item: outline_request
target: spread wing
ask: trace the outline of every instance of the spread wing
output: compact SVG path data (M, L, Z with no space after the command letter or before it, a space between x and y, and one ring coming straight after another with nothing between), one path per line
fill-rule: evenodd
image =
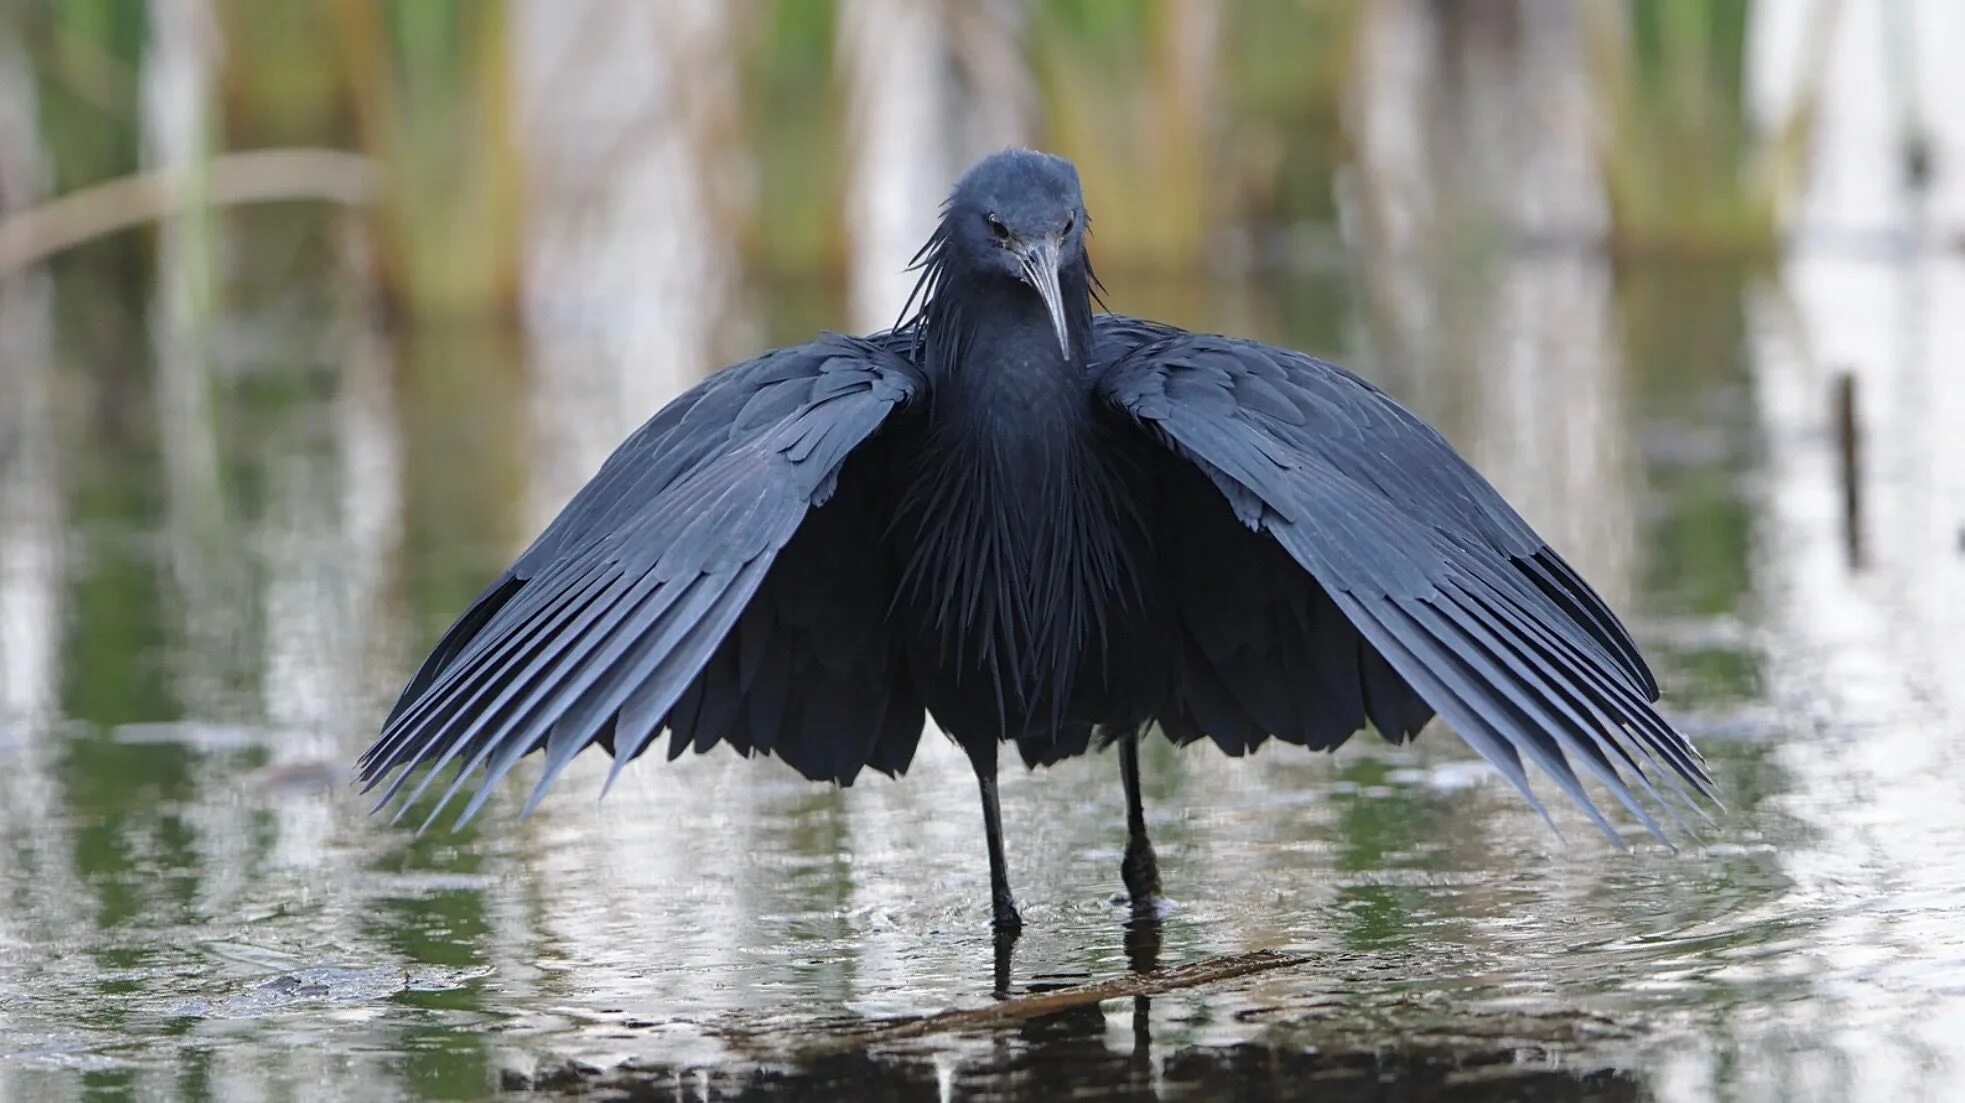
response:
M925 718L885 626L889 568L874 550L886 520L871 438L924 384L909 361L865 340L830 334L723 370L672 403L627 439L526 552L460 617L409 682L359 769L369 789L396 772L382 799L395 798L419 765L431 768L404 808L450 763L460 767L430 819L481 769L480 785L461 818L474 816L494 786L525 754L544 749L547 761L528 810L576 753L597 742L615 755L615 773L665 729L673 732L670 756L727 741L743 753L776 753L809 777L848 783L864 765L898 774L910 761Z
M1676 818L1660 787L1696 810L1690 792L1713 796L1698 752L1652 708L1658 687L1627 632L1594 592L1436 432L1375 387L1340 368L1282 348L1123 320L1107 324L1094 363L1104 401L1178 458L1162 505L1186 646L1170 733L1181 739L1204 731L1232 751L1270 733L1315 747L1339 744L1368 717L1389 738L1412 733L1434 709L1545 815L1528 785L1523 757L1548 774L1612 839L1622 840L1582 787L1580 773L1595 778L1657 837L1665 835L1632 788L1642 789Z

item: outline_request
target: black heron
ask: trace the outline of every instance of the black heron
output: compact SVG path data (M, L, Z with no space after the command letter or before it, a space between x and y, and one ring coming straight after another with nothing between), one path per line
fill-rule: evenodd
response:
M1058 157L1017 149L987 157L960 179L916 264L923 275L903 324L868 338L829 334L718 371L632 434L530 547L460 617L409 681L359 771L387 804L419 767L430 767L404 808L449 764L459 766L430 818L479 775L465 820L524 755L545 753L528 811L577 753L597 743L614 757L609 780L668 731L668 757L725 743L742 755L775 755L809 779L848 784L865 768L896 776L908 769L928 714L966 751L980 784L996 928L1013 934L1021 925L1007 876L996 788L999 743L1012 742L1030 767L1115 744L1129 814L1122 877L1136 906L1156 902L1161 885L1141 806L1137 742L1151 725L1180 745L1206 739L1237 757L1272 739L1330 751L1367 726L1400 743L1439 714L1547 818L1527 781L1524 758L1545 773L1612 839L1622 839L1582 786L1592 777L1656 837L1666 837L1650 810L1714 795L1698 752L1653 709L1658 687L1628 633L1596 594L1433 429L1359 376L1295 351L1095 311L1086 213L1074 166Z

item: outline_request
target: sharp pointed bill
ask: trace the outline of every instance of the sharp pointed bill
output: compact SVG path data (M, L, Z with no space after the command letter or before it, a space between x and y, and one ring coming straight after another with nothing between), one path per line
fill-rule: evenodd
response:
M1129 808L1127 885L1157 894L1131 741L1147 730L1242 757L1272 741L1331 751L1365 728L1401 743L1439 715L1532 804L1531 765L1614 840L1620 827L1597 805L1590 782L1657 838L1714 798L1702 759L1653 706L1659 688L1630 636L1598 596L1436 432L1359 376L1299 352L1092 311L1097 281L1085 250L1083 195L1070 162L1024 149L991 156L962 178L921 255L913 314L895 330L863 339L830 334L726 368L677 399L628 439L520 559L464 612L412 678L359 769L387 801L437 792L430 818L468 788L467 816L527 754L545 757L528 809L585 747L601 746L620 767L668 737L667 758L716 746L780 759L807 778L849 785L863 770L905 773L929 715L966 750L982 782L998 925L1016 928L993 796L997 745L1011 742L1030 766L1120 742ZM455 763L456 779L432 789L437 770Z
M1071 357L1070 334L1063 294L1060 287L1060 243L1056 237L1045 237L1031 244L1020 252L1021 274L1041 300L1053 327L1061 356L1068 362Z

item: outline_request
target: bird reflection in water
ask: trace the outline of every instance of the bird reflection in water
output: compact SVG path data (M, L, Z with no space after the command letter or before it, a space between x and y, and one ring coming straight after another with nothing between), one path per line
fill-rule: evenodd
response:
M1159 970L1162 949L1163 921L1157 912L1137 910L1125 925L1125 948L1130 972L1136 975L1149 975ZM1134 1063L1143 1070L1150 1070L1152 1041L1150 1020L1151 996L1141 994L1133 997Z

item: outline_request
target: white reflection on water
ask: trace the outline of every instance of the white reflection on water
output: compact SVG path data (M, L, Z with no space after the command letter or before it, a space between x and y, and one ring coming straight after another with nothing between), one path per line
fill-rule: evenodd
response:
M1899 79L1911 59L1874 48L1892 39L1879 6L1856 6L1829 63L1830 93L1815 158L1817 179L1798 220L1800 245L1786 267L1787 301L1765 303L1758 313L1756 386L1769 449L1761 557L1771 624L1772 692L1780 705L1811 723L1817 736L1781 743L1780 756L1798 785L1783 803L1814 828L1809 843L1783 851L1801 897L1830 911L1819 941L1818 1001L1794 1012L1802 1027L1834 1036L1841 1065L1816 1094L1891 1098L1965 1077L1965 865L1965 648L1965 437L1965 270L1941 246L1965 213L1965 174L1942 172L1931 195L1905 190L1899 142L1907 91L1960 90L1965 77L1933 52L1941 28L1963 29L1956 5L1908 4L1898 14L1918 21L1909 82ZM1852 379L1859 410L1862 565L1849 562L1832 394L1837 379ZM1965 155L1965 124L1948 111L1925 116L1940 164Z
M0 382L6 397L0 404L0 717L43 721L53 715L60 641L62 503L57 465L49 338L50 289L45 275L0 276ZM45 169L38 140L38 102L27 56L13 41L0 41L0 218L34 204L45 189ZM25 739L25 735L0 734L0 749Z
M50 290L44 278L19 277L0 280L0 363L5 363L7 400L0 403L0 715L24 722L49 720L55 713L61 639L64 520L53 405L51 352L48 341ZM15 737L0 736L0 747L15 741Z
M1780 805L1809 830L1778 850L1793 881L1792 905L1823 916L1809 947L1816 999L1786 1010L1784 1028L1824 1040L1835 1059L1821 1078L1794 1083L1785 1052L1758 1054L1738 1071L1746 1085L1821 1098L1901 1098L1965 1077L1965 816L1965 696L1959 692L1958 641L1965 629L1965 569L1952 529L1965 512L1956 477L1965 453L1937 413L1965 405L1965 378L1955 369L1965 345L1954 319L1965 311L1965 277L1955 260L1902 264L1803 254L1789 265L1790 304L1765 303L1758 314L1755 382L1768 451L1757 573L1767 617L1769 693L1795 730L1776 750L1793 786ZM1854 372L1863 409L1865 564L1853 570L1847 556L1830 384L1840 371Z
M338 756L349 721L347 702L360 699L377 677L370 655L398 653L387 636L390 574L402 540L401 444L385 346L372 332L349 332L344 357L336 366L341 384L332 403L297 429L304 444L266 456L269 514L253 531L263 573L261 616L266 626L258 709L281 732L274 768L331 767L334 778L342 777ZM282 631L280 625L308 624L306 632Z
M55 823L62 806L46 765L51 751L45 732L59 714L66 530L60 448L55 417L50 281L39 273L0 277L0 462L0 835L19 841L7 849L6 867L51 874L66 871L66 836ZM46 187L38 137L38 105L26 55L12 41L0 41L0 217L37 200ZM16 999L5 995L30 983L14 961L44 942L50 926L81 914L63 890L72 888L72 878L37 875L35 884L10 893L0 909L0 1015Z
M1956 1081L1965 1070L1965 891L1965 697L1959 694L1958 642L1965 628L1965 563L1943 529L1965 515L1965 496L1944 485L1965 461L1965 451L1931 414L1965 402L1965 377L1955 370L1965 343L1929 323L1965 310L1965 281L1956 270L1937 280L1933 264L1895 265L1803 256L1790 265L1790 287L1802 309L1802 333L1765 323L1757 385L1768 446L1767 524L1760 543L1771 696L1808 736L1781 741L1780 760L1794 781L1783 808L1813 828L1803 844L1782 848L1782 863L1796 882L1795 904L1827 911L1817 942L1819 1003L1795 1011L1803 1024L1836 1037L1846 1079L1817 1087L1819 1094L1895 1099L1936 1075ZM1845 553L1829 382L1837 370L1855 371L1862 400L1867 559L1853 571ZM1836 356L1850 337L1864 346L1856 361Z
M218 376L214 337L217 286L215 214L206 204L194 202L165 218L159 226L156 281L148 315L154 372L156 432L162 453L167 524L165 539L169 584L162 590L177 607L170 627L185 634L184 652L201 658L170 671L174 695L199 716L228 716L228 693L259 658L252 603L236 599L249 586L247 554L234 504L226 501L216 412ZM155 170L194 173L211 149L218 45L214 12L204 0L152 0L146 11L155 31L147 41L141 73L140 119L143 164Z
M1902 57L1891 57L1883 5L1853 5L1832 51L1812 188L1798 220L1800 244L1784 267L1783 294L1761 296L1753 313L1753 385L1766 448L1756 545L1757 588L1766 619L1768 692L1792 731L1774 750L1792 785L1778 803L1807 830L1776 849L1793 883L1787 906L1821 917L1799 954L1810 963L1813 998L1774 1010L1759 1031L1767 1041L1744 1050L1726 1082L1741 1095L1768 1098L1938 1098L1965 1080L1965 701L1965 556L1957 538L1965 513L1965 440L1956 432L1965 404L1965 272L1926 222L1965 194L1965 175L1945 173L1942 193L1927 203L1904 189L1898 148ZM1862 564L1849 561L1833 393L1843 374L1854 380L1859 410ZM1701 1096L1717 1071L1679 1054L1660 1068L1673 1096ZM1923 58L1911 75L1955 86L1961 78L1933 52L1942 35L1906 44ZM1926 34L1960 16L1955 4L1897 5ZM1950 116L1932 119L1940 155L1965 153L1965 126ZM1772 113L1791 74L1761 73L1764 108ZM1792 35L1776 15L1764 36Z

